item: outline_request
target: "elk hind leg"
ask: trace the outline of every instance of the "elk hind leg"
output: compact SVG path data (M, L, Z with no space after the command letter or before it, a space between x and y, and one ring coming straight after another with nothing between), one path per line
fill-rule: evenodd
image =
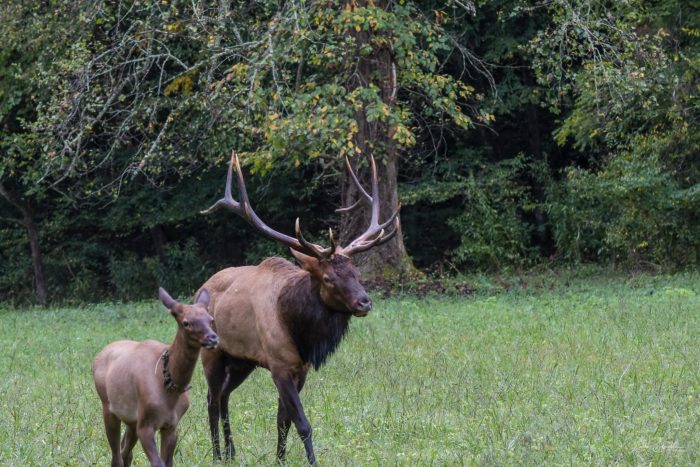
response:
M111 465L113 467L122 467L123 464L120 449L120 442L121 420L115 415L111 413L107 403L103 403L103 416L106 433L112 456Z
M221 460L221 453L219 435L219 421L221 413L221 396L226 377L226 365L227 355L221 351L215 350L214 351L202 349L201 354L201 358L208 387L207 402L207 406L209 423L214 459Z
M228 363L226 369L226 376L221 393L220 404L220 410L223 426L225 447L224 454L227 459L233 459L235 455L235 447L233 443L230 424L229 405L229 399L231 392L243 383L256 367L253 363L243 360L231 359Z

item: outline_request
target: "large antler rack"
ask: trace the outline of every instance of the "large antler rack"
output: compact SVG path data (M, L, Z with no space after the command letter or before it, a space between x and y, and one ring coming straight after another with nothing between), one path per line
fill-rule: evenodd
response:
M234 150L232 154L228 169L224 196L208 209L204 210L201 214L208 214L222 208L230 210L244 219L266 237L279 242L286 246L295 250L321 259L329 257L333 252L333 248L324 248L305 239L301 232L299 217L295 223L295 230L296 238L281 233L271 228L262 221L253 210L249 200L238 156ZM238 182L239 202L232 197L232 189L233 167L235 163Z
M367 193L353 170L349 161L346 156L346 165L352 180L358 191L359 196L357 201L349 206L337 209L336 212L345 213L353 211L361 205L367 205L371 210L370 224L367 230L345 247L337 249L336 253L348 256L364 251L387 242L395 236L399 227L398 215L401 207L400 204L391 216L383 223L379 224L380 206L377 172L376 164L373 156L370 156L371 178L371 195ZM394 229L390 232L385 234L385 229L393 224Z

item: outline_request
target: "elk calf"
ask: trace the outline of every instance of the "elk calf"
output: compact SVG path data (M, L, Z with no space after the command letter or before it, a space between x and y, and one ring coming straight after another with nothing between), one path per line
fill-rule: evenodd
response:
M212 349L218 345L220 339L212 329L213 320L207 311L210 296L206 290L201 291L194 305L185 305L177 302L161 287L159 291L160 299L178 323L178 330L173 342L170 346L154 340L139 342L124 340L114 342L106 346L95 358L92 368L95 385L102 403L105 428L112 455L112 467L131 465L133 448L138 438L152 466L172 466L177 436L177 424L189 406L188 389L201 346ZM160 431L161 437L160 457L156 449L155 431ZM122 421L127 427L120 447L120 434Z

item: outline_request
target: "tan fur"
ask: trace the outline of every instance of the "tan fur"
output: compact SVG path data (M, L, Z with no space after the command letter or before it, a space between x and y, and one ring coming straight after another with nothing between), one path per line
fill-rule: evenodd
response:
M109 344L95 357L92 367L95 386L103 407L103 415L108 440L112 454L112 467L128 466L131 462L133 446L139 439L152 466L172 466L174 451L177 439L177 425L189 406L190 400L186 389L191 379L201 345L214 346L218 344L218 338L212 328L212 320L206 308L210 296L205 291L195 305L182 305L175 301L161 288L161 299L178 323L178 331L173 342L170 346L154 340L140 342L121 340ZM168 370L174 387L166 388L163 372L164 362L163 355L168 350ZM161 433L161 447L159 455L156 445L155 432ZM126 433L120 442L121 423L126 424Z
M287 434L292 422L303 442L308 462L315 464L311 426L304 412L299 394L304 385L308 371L313 366L318 369L339 344L345 334L351 316L365 316L371 307L371 301L359 282L359 273L347 257L336 256L323 260L293 251L295 258L300 262L301 268L282 258L269 258L258 265L225 269L212 276L200 290L209 290L211 295L209 311L213 316L220 339L219 349L201 351L201 357L209 390L208 404L209 420L215 458L221 459L218 424L221 419L223 423L226 458L232 459L235 451L231 436L228 402L229 394L244 381L257 365L269 369L279 395L277 422L278 430L277 457L281 461L285 455Z
M348 212L364 204L370 204L372 213L367 230L345 247L339 246L329 230L331 247L325 248L307 241L303 236L298 218L295 225L296 238L278 232L268 226L255 214L249 200L239 159L234 150L228 169L224 196L202 213L210 213L221 208L228 209L244 219L264 236L287 246L300 265L301 270L282 258L270 258L255 266L224 269L212 277L202 286L212 293L211 311L221 338L221 350L202 352L202 360L209 390L208 404L209 420L215 459L221 459L218 422L223 419L226 458L232 459L235 453L231 436L228 402L229 394L244 381L257 365L269 369L279 394L277 455L279 462L284 459L288 429L293 422L303 442L309 463L316 464L311 434L312 430L304 412L299 395L310 367L319 368L342 340L347 330L350 316L366 316L372 307L372 302L359 281L359 272L350 259L354 255L391 240L399 229L398 208L386 222L380 223L377 172L374 158L370 157L372 181L371 197L361 185L347 158L346 165L361 197L356 203L338 211ZM238 183L238 202L231 196L234 165ZM393 231L385 232L393 224Z
M288 278L302 274L309 274L288 261L280 258L269 258L256 266L247 266L224 269L210 278L202 287L210 292L211 298L209 309L214 319L216 328L221 340L220 349L237 358L252 361L274 372L274 367L301 368L304 363L298 353L287 331L279 320L277 300L281 288L288 282ZM266 293L255 293L262 290Z
M189 395L185 394L168 393L163 384L161 356L168 346L155 340L140 342L123 340L111 343L98 354L93 363L93 370L96 388L102 402L108 405L109 411L126 424L136 425L140 412L144 415L148 414L148 422L156 430L166 427L176 426L181 416L189 407Z

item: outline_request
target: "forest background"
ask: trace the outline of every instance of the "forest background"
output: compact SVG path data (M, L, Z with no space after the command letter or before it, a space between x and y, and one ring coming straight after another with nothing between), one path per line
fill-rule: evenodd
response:
M384 217L401 201L401 232L394 240L359 262L367 279L522 270L540 265L600 264L606 267L663 270L694 268L700 259L700 135L700 7L684 1L485 0L403 1L380 0L272 1L9 1L0 4L0 300L10 305L138 299L152 296L159 284L180 295L193 291L212 273L225 266L256 263L267 255L286 253L230 213L199 214L222 194L226 167L232 149L240 153L255 209L273 227L292 234L294 218L300 217L306 237L326 243L329 225L347 240L367 219L359 210L340 216L333 211L358 199L343 167L346 156L366 181L368 153L378 160Z

